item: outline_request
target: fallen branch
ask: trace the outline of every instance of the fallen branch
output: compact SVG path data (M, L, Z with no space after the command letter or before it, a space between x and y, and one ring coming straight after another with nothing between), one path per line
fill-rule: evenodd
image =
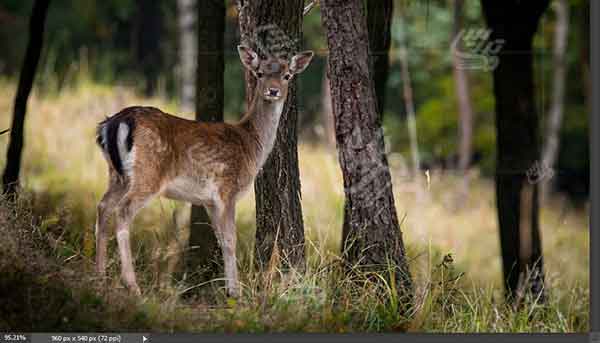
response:
M0 131L0 135L2 135L10 131L10 129L6 129L2 131Z
M312 9L314 7L319 4L319 1L321 0L314 0L305 7L303 12L303 16L306 16Z

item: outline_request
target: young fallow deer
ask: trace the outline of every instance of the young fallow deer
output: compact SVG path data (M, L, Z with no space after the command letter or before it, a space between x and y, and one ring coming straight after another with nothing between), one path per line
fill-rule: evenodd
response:
M210 217L224 257L224 267L227 291L232 296L238 296L240 292L238 281L236 258L235 204L243 192L249 188L258 172L262 167L273 147L279 122L292 78L303 71L309 64L313 56L311 50L294 55L289 61L273 57L262 59L249 47L237 46L242 63L257 80L256 90L253 101L240 121L235 124L199 122L184 119L170 115L151 107L128 107L99 124L97 130L97 140L109 167L109 187L97 207L96 236L96 258L97 270L100 275L105 275L107 252L107 225L109 216L116 211L116 233L121 263L121 277L128 288L137 295L141 293L136 281L130 246L130 226L137 212L156 196L161 195L171 199L181 200L205 207Z

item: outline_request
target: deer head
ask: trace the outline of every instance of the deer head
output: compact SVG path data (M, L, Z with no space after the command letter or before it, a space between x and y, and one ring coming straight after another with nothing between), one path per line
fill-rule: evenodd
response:
M238 50L242 64L249 70L256 79L256 91L265 101L278 101L286 98L288 90L289 84L295 75L300 73L306 69L314 55L312 51L304 51L292 57L289 61L274 57L268 57L262 60L255 51L243 45L239 45Z

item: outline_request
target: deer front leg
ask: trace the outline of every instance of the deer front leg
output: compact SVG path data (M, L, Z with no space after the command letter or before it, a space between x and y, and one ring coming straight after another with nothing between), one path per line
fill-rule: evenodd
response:
M238 297L240 292L237 267L236 252L236 238L235 215L235 205L232 203L226 205L221 211L220 215L215 215L217 218L215 228L217 238L222 251L224 263L224 270L228 294L233 297Z

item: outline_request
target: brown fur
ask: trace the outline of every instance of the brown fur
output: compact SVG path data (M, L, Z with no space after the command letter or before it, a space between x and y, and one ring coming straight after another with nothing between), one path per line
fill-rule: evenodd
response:
M292 75L304 70L312 58L312 53L303 53L295 56L290 63L272 58L261 61L253 51L244 47L239 47L241 61L257 78L256 92L253 103L242 119L235 124L197 122L173 116L153 107L128 107L99 125L98 138L108 164L110 180L108 189L98 206L96 229L97 269L100 274L105 274L106 256L106 228L109 214L116 211L117 231L123 278L128 287L135 293L140 294L135 277L129 239L129 227L137 212L153 198L160 195L206 207L223 253L228 292L232 295L238 295L239 291L235 253L236 240L235 225L235 203L243 192L248 189L265 161L273 146L279 121ZM113 134L109 135L104 128L111 126ZM118 158L120 169L114 165Z

